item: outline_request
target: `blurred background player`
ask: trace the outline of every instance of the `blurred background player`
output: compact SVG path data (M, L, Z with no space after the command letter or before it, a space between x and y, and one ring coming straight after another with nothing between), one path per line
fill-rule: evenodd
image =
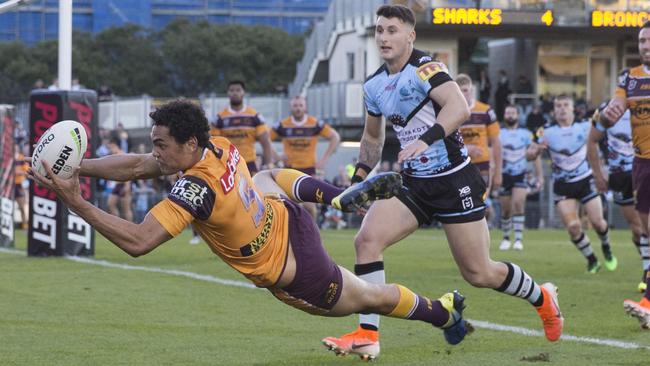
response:
M628 108L631 113L631 119L632 137L635 153L632 172L632 180L636 199L635 207L647 232L650 232L650 222L648 218L650 210L650 161L650 124L648 119L650 115L647 112L650 101L650 20L643 25L638 34L638 49L642 64L629 70L624 70L619 77L615 95L601 115L600 121L607 127L619 121ZM650 329L650 286L647 286L643 298L638 302L628 299L624 301L624 308L627 313L637 318L644 329ZM646 286L650 282L650 278L646 276Z
M435 61L427 54L414 48L415 34L415 17L410 9L399 5L383 5L376 11L375 40L380 56L385 63L364 83L366 117L357 166L352 180L352 184L362 182L380 160L385 139L385 120L390 121L400 143L401 150L398 154L398 162L402 163L402 175L405 188L395 197L373 203L364 218L359 232L355 238L356 263L355 274L372 283L385 283L383 251L417 230L419 226L431 224L434 218L441 222L451 251L463 278L474 287L491 288L503 293L524 299L533 305L541 318L547 339L557 341L562 333L563 318L557 305L556 287L549 283L540 286L517 264L491 261L489 254L490 237L485 217L484 197L486 186L477 168L471 163L457 128L470 117L468 104L458 86L450 76L445 65ZM357 330L339 337L326 337L324 341L348 352L362 354L372 352L375 356L379 354L379 316L375 314L361 314ZM403 98L402 89L410 98ZM394 89L401 92L385 92Z
M646 231L637 212L634 207L634 196L632 180L632 168L634 156L634 150L632 142L630 119L630 110L626 111L621 119L613 127L605 128L600 122L600 114L607 104L603 102L594 115L588 141L588 160L593 172L595 184L599 192L606 193L610 188L613 192L614 202L619 206L633 234L633 241L642 259L642 280L637 287L640 292L644 292L646 288L645 280L647 269L650 264L650 254L648 248L648 239ZM598 152L599 146L605 141L603 154L608 169L607 176L603 173Z
M27 170L30 164L26 162L24 155L23 155L19 144L14 144L14 198L19 212L21 223L21 227L23 230L27 230L29 217L26 199L27 199L27 193L25 188L23 185L26 180Z
M526 180L527 165L526 150L532 142L532 135L528 129L518 127L519 114L517 107L513 105L506 105L504 112L504 128L500 132L500 137L503 166L503 176L501 189L499 193L501 206L501 226L503 234L503 239L499 247L500 250L507 250L511 248L518 250L523 250L523 232L525 221L525 204L528 191L528 186ZM534 161L537 188L543 187L544 180L540 157L538 156ZM510 229L514 229L514 244L510 240Z
M311 176L324 169L330 157L336 150L340 142L340 136L330 125L310 115L306 114L307 108L305 99L301 96L294 96L290 102L291 116L280 121L272 127L270 135L272 140L279 140L283 143L284 154L281 159L286 167L298 170ZM316 150L319 137L329 140L328 148L319 159ZM305 207L316 219L316 205L312 203L305 203Z
M601 265L594 253L588 237L584 231L579 216L579 204L583 205L590 222L600 238L602 250L605 258L604 263L606 268L611 271L615 270L617 266L617 259L612 255L609 239L609 226L603 216L602 201L594 185L592 171L587 160L587 141L591 123L587 120L575 121L572 96L560 95L554 99L554 122L539 132L536 137L538 141L531 144L527 151L527 159L532 160L536 159L543 150L548 150L552 161L553 192L555 205L570 236L571 241L587 260L587 271L592 274L600 271Z
M121 217L130 222L133 222L133 214L131 206L132 193L131 190L131 184L130 180L125 182L116 182L108 198L107 203L108 209L111 214L116 216ZM111 155L119 155L127 153L120 148L120 136L114 130L110 138L108 145L107 145Z
M339 316L371 311L398 318L423 321L441 329L449 344L459 344L471 328L461 316L465 299L456 291L434 300L421 296L400 285L370 284L334 263L322 244L318 229L307 212L284 195L313 201L318 191L323 192L327 203L349 212L371 200L390 197L401 189L401 177L396 172L378 175L361 184L344 191L292 169L266 171L252 179L244 160L230 141L222 137L209 138L209 126L201 106L181 100L168 103L149 114L154 121L151 136L154 147L151 154L112 155L101 159L85 159L70 179L60 180L46 167L52 181L40 175L32 175L40 184L55 191L58 197L115 245L134 257L146 254L181 233L188 224L193 225L216 255L259 287L266 288L280 301L311 314L325 316ZM180 171L185 172L171 190L168 197L154 207L139 225L106 213L81 197L78 178L80 174L120 181L128 181L172 174ZM345 350L340 350L331 344L332 350L345 355Z
M492 192L498 192L502 182L502 159L500 139L500 127L495 113L489 105L476 100L476 92L471 78L467 75L461 73L456 77L456 81L470 109L470 117L460 126L459 130L462 135L464 143L473 164L479 169L481 176L487 186L487 195L485 201L487 209L486 214L487 220L490 224L494 216L491 202Z
M246 162L250 172L253 175L259 170L255 162L256 156L255 142L259 141L262 147L263 168L268 168L272 161L273 151L266 124L262 116L252 107L244 104L245 92L245 85L243 81L237 80L229 81L227 92L229 100L229 106L226 107L218 114L217 119L212 126L211 131L211 136L223 136L229 139L239 150Z

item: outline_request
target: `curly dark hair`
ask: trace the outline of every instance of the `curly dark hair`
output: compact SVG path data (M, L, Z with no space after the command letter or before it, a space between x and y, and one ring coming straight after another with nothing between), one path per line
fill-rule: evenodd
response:
M154 121L154 125L159 126L165 126L169 128L169 134L174 138L177 143L182 144L186 142L193 136L197 138L198 146L203 148L208 146L210 137L209 130L209 124L202 107L190 101L183 99L178 99L164 104L148 115Z

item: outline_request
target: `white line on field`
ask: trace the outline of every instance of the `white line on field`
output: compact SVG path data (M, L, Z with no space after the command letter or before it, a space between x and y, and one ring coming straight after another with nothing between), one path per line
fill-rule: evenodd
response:
M104 260L97 260L83 257L73 256L65 256L66 259L76 262L88 264L97 265L104 267L114 268L128 270L137 270L149 272L169 274L172 275L186 277L193 279L216 283L229 286L241 287L257 289L259 288L250 283L241 281L223 279L212 276L177 270L158 268L154 267L138 266L108 262Z
M260 289L249 283L241 281L222 279L214 276L198 274L197 273L153 267L128 265L83 257L72 256L68 256L64 258L75 262L111 268L127 270L137 270L141 271L166 274L183 277L225 285L255 289ZM589 337L576 336L564 334L561 338L562 340L606 346L625 349L643 349L650 350L650 346L640 344L632 342L628 342L612 339L604 339ZM477 328L481 328L490 330L514 333L526 336L539 337L544 337L543 332L526 328L499 324L489 322L480 320L468 320ZM0 248L0 253L15 254L19 254L26 255L24 251L4 248Z

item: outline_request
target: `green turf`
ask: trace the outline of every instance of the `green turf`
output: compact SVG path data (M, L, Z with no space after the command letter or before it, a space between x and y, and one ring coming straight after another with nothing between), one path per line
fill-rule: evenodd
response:
M353 365L361 363L357 357L337 358L320 345L323 336L342 334L355 328L356 316L333 319L311 316L280 303L266 291L228 286L165 274L105 268L58 258L30 258L0 252L0 365ZM560 287L560 303L566 318L565 334L584 337L608 338L650 346L650 332L641 331L636 321L626 316L622 309L622 299L641 297L635 290L641 275L640 260L627 231L612 231L613 251L620 261L617 272L602 271L596 275L586 274L584 260L562 231L526 231L525 251L498 252L498 232L493 232L493 258L517 262L539 282L553 280ZM382 318L382 353L377 363L388 365L524 365L530 363L522 360L545 352L553 365L639 365L648 361L650 351L642 349L631 350L566 341L550 344L542 337L529 337L506 332L479 329L459 346L446 346L440 331L418 322ZM385 258L388 278L434 298L456 287L467 296L467 318L540 330L540 322L531 306L523 301L485 289L474 289L463 281L451 258L442 232L438 230L422 230L387 250ZM203 245L188 246L188 233L137 259L131 258L98 236L95 258L118 263L182 270L236 280L245 279L225 265ZM323 232L327 249L340 264L352 269L354 261L353 230ZM16 248L25 249L25 236L18 232Z

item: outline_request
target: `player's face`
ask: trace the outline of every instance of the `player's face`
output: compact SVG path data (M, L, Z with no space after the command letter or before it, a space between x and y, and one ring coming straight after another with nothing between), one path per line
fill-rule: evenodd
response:
M507 125L512 126L516 124L518 120L518 112L516 108L514 107L507 107L504 112L504 121Z
M245 92L243 87L238 84L234 84L228 87L228 89L227 94L232 105L240 105L242 104Z
M646 66L650 67L650 28L642 28L639 33L639 37L638 44L641 61Z
M466 84L459 87L468 104L468 105L472 103L473 99L473 86L470 84Z
M554 115L556 120L560 123L569 123L569 124L573 122L574 114L574 110L573 101L570 99L559 99L554 101Z
M117 144L110 142L107 146L111 154L117 154L121 151L119 151L119 147Z
M296 98L291 101L291 112L293 117L299 119L301 119L304 115L306 111L306 104L304 99L300 98Z
M381 16L377 20L375 31L375 39L379 50L380 56L384 61L389 62L396 60L410 52L410 48L415 38L415 33L413 27L397 18L388 18Z
M160 126L154 125L152 129L151 136L153 147L152 154L156 160L162 173L165 175L173 174L191 168L193 161L192 152L187 148L186 144L179 144L169 133L169 128L165 126Z

